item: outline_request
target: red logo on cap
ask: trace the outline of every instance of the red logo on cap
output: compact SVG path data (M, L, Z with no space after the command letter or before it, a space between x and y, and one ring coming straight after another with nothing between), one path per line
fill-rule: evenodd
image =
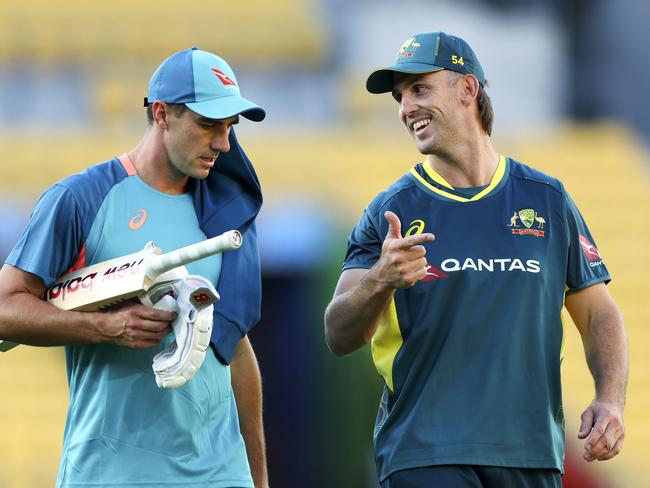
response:
M231 78L221 71L215 68L211 69L223 84L224 85L228 86L229 85L236 86L236 84Z
M580 244L582 248L583 252L589 261L598 261L603 260L597 248L584 236L580 234L579 238Z

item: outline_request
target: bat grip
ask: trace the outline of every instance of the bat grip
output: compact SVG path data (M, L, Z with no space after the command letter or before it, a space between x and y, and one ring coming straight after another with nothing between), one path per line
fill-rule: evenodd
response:
M231 230L220 235L179 249L171 252L158 255L151 255L145 262L145 275L152 280L161 274L178 267L218 253L239 248L242 243L242 236L240 232L236 230Z

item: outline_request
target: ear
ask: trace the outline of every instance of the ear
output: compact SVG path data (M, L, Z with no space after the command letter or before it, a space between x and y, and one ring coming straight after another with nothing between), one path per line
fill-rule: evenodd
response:
M479 83L477 78L473 75L464 75L461 85L462 89L461 98L463 105L469 106L476 98L478 94L479 88Z
M161 127L163 129L167 129L169 108L167 104L157 99L152 105L152 109L153 119L154 123Z

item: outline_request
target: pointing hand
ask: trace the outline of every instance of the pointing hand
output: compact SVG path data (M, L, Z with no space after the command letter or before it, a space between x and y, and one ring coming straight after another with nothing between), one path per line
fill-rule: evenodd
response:
M383 244L380 258L373 268L373 273L376 280L391 288L407 288L413 285L426 276L427 270L427 262L425 258L426 251L423 244L434 240L435 236L430 233L425 233L402 237L401 232L401 222L397 215L391 211L386 211L384 215L389 225L388 231Z

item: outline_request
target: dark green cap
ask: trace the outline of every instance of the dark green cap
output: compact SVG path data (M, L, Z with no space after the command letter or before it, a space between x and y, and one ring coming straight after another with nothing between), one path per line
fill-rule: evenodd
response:
M482 87L486 83L483 70L475 54L469 45L461 38L449 35L443 32L415 34L404 42L393 65L376 70L369 75L366 85L368 91L375 94L390 92L393 88L393 76L394 72L413 74L428 73L446 69L460 73L475 75Z

